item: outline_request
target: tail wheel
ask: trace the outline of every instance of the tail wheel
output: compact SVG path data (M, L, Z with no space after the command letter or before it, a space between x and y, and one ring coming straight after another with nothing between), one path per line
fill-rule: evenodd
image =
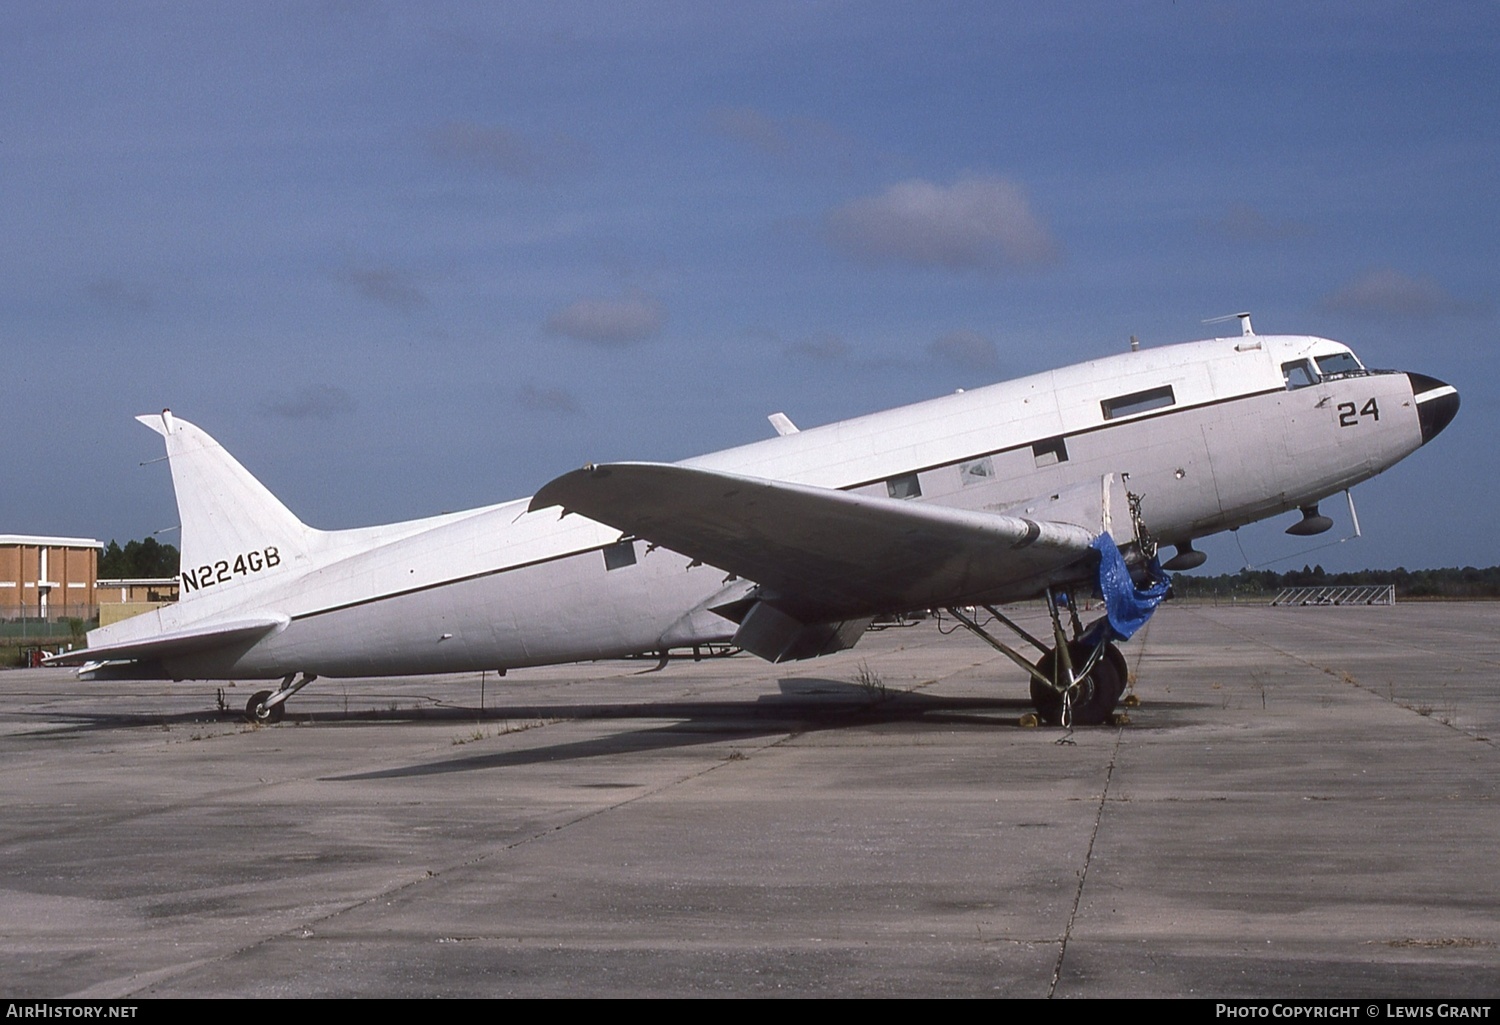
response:
M1073 725L1097 725L1107 722L1124 690L1126 681L1117 667L1123 658L1116 658L1118 651L1111 646L1073 691L1071 707ZM1031 682L1031 697L1041 720L1048 725L1060 725L1063 717L1063 695L1033 678ZM1056 679L1056 651L1048 651L1036 664L1037 670L1050 679ZM1091 653L1089 647L1073 641L1069 646L1069 657L1074 667L1083 665Z
M258 724L273 724L281 721L284 715L284 703L279 703L273 706L268 704L273 692L267 690L258 692L249 699L246 706L246 715L250 722Z

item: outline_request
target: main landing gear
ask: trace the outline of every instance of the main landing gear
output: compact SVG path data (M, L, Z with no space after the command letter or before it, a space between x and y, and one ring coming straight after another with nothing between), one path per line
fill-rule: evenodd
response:
M1125 657L1100 625L1085 631L1070 600L1067 604L1073 635L1070 640L1065 630L1057 597L1050 589L1045 593L1053 627L1054 643L1050 646L1027 632L992 606L982 606L991 616L1044 654L1034 663L992 635L971 616L956 607L946 610L961 624L1028 672L1030 679L1030 693L1040 722L1067 727L1108 723L1128 684L1128 670Z
M294 685L293 681L297 674L293 673L284 677L277 691L266 690L255 693L248 701L246 707L246 717L253 724L275 724L283 719L285 712L285 702L300 689L317 678L315 674L305 673Z

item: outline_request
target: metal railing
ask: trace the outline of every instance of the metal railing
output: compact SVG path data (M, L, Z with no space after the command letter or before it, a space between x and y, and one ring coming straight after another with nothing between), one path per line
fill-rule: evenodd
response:
M1295 587L1285 588L1270 601L1271 606L1292 606L1395 605L1395 585L1355 585L1351 586Z

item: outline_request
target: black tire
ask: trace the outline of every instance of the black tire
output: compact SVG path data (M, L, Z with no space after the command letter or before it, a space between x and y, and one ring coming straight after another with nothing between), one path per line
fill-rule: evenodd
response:
M1112 642L1106 646L1105 657L1110 660L1115 669L1118 676L1121 696L1128 687L1129 681L1129 667L1126 657L1116 644Z
M273 724L281 721L284 715L284 702L270 707L266 704L272 696L272 692L268 690L255 693L246 704L246 715L250 722L258 724Z
M1093 668L1074 693L1072 703L1072 724L1076 726L1099 725L1107 722L1125 689L1125 679L1116 666L1124 660L1121 654L1118 661L1107 652L1118 651L1111 646ZM1039 717L1047 725L1061 725L1063 710L1062 694L1032 678L1031 683L1031 696ZM1037 669L1048 678L1054 678L1056 651L1048 651L1036 664ZM1086 661L1090 652L1087 646L1072 641L1069 646L1069 655L1073 665L1078 666Z

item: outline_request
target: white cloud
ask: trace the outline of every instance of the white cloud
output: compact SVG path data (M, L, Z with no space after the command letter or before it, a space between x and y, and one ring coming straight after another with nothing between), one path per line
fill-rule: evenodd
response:
M933 357L951 364L963 370L981 373L991 373L1000 370L1000 361L997 347L993 341L971 330L958 330L943 335L929 344L928 351Z
M1059 256L1059 248L1046 226L1032 210L1022 187L999 177L965 178L948 187L917 179L899 183L878 195L857 199L832 211L826 220L829 240L847 255L868 263L904 263L957 270L1028 266L1049 263Z
M1371 316L1398 317L1426 317L1440 315L1472 315L1488 312L1486 304L1464 301L1454 296L1429 277L1411 277L1389 268L1371 270L1321 299L1320 306L1326 311Z
M659 301L646 295L635 294L617 298L587 298L578 300L551 315L543 326L546 333L606 346L619 346L646 340L660 331L666 320L666 310Z

